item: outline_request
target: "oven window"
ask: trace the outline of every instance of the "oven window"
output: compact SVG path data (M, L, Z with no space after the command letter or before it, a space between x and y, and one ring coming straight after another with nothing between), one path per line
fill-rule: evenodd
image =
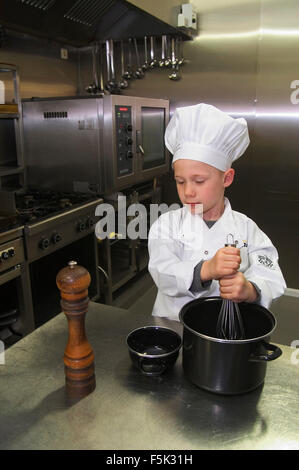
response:
M96 263L94 243L94 232L57 251L31 263L30 268L30 273L32 292L35 323L35 328L40 326L61 312L60 299L60 292L56 284L56 276L61 269L67 266L69 261L74 260L89 271L91 278L91 283L89 289L89 299L97 295L96 275Z
M141 107L142 146L144 150L143 161L143 170L154 168L165 163L164 131L165 131L165 108L147 107Z

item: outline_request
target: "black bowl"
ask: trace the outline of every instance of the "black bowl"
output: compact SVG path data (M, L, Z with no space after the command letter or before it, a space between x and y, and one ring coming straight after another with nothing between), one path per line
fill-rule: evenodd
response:
M129 354L134 365L145 375L154 376L160 375L173 366L177 359L182 344L182 340L179 334L168 328L157 326L145 326L132 331L127 338L127 343L129 350Z

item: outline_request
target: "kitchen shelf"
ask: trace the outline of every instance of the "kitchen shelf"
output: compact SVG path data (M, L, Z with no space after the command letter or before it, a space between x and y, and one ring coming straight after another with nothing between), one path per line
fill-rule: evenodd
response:
M18 105L16 104L0 104L0 114L19 114L18 111Z
M14 95L10 103L0 104L0 117L1 135L2 137L0 143L0 189L12 184L10 176L16 175L16 180L12 185L23 186L25 183L24 153L23 138L23 128L20 96L19 91L19 79L18 68L16 65L10 64L0 63L0 80L1 78L1 73L11 73L11 78L13 86ZM15 145L15 153L14 158L9 158L11 165L5 165L9 162L5 160L7 153L7 149L10 148ZM12 141L12 136L14 136L14 144Z
M20 117L19 113L4 113L0 112L0 119L16 119Z

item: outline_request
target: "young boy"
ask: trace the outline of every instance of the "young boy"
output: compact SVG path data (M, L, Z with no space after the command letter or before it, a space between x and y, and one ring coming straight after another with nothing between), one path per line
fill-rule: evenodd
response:
M149 271L158 289L158 293L153 310L153 316L167 318L171 320L179 320L178 314L184 304L201 296L208 297L217 296L237 302L256 302L268 308L272 301L282 295L286 286L284 279L278 264L278 253L268 237L262 232L254 222L245 215L232 210L228 199L224 197L225 188L232 184L235 172L230 165L244 153L249 143L247 124L243 118L234 119L211 105L201 104L193 106L177 108L165 131L165 144L173 156L173 167L179 198L184 207L163 214L152 224L149 234ZM233 243L236 247L224 245Z

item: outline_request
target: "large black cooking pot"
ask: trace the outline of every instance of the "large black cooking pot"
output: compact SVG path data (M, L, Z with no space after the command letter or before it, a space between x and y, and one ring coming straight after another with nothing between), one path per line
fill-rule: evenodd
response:
M248 303L239 303L240 312L244 323L245 335L245 340L227 340L217 338L216 331L217 321L222 301L219 297L197 299L186 304L179 313L180 319L184 326L182 355L184 375L199 387L212 392L230 395L248 392L256 388L263 383L265 377L267 362L278 358L282 353L281 348L269 343L270 336L276 326L276 320L272 313L260 305Z

